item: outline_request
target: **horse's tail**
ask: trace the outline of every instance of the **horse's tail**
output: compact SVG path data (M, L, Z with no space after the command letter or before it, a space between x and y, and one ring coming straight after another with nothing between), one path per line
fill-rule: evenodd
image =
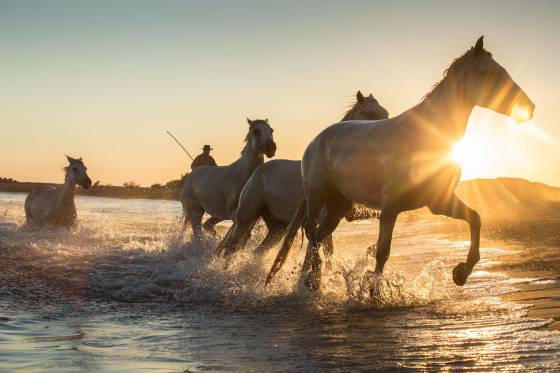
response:
M296 211L289 225L280 250L266 279L265 288L274 276L280 269L284 263L288 255L290 249L300 226L302 226L306 213L306 201L303 197L298 204Z

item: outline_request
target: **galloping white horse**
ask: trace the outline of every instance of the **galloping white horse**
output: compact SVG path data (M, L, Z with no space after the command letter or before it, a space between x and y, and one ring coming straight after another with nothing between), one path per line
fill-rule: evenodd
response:
M239 159L227 166L203 166L195 168L186 180L181 195L181 200L185 217L184 226L191 225L195 237L201 237L201 221L205 211L212 216L204 225L204 229L213 230L214 225L223 220L234 220L240 192L255 169L264 162L263 154L270 158L274 156L277 147L273 139L273 130L269 125L267 120L253 120L247 119L249 126L249 130L245 138L245 146Z
M235 222L217 248L226 255L230 255L243 246L250 234L251 229L259 217L263 218L269 232L256 249L257 253L262 253L274 246L282 237L297 208L297 204L304 196L301 175L301 161L289 160L273 160L263 164L256 169L241 192L237 209ZM366 97L359 90L356 95L356 102L344 116L341 121L360 119L383 119L388 117L388 113L371 94ZM324 242L326 252L332 252L332 239L330 235Z
M71 227L75 222L77 215L74 201L75 189L76 185L81 185L84 189L88 189L91 185L91 180L86 173L87 169L83 163L82 158L76 159L67 156L69 164L65 169L65 183L60 186L52 186L37 188L31 191L25 201L24 207L28 224L34 226L55 225L60 226Z
M454 190L460 178L461 168L451 161L449 155L452 146L463 137L471 110L477 105L512 117L517 121L531 120L535 106L523 91L483 47L482 36L475 46L454 61L445 72L444 77L424 98L421 103L394 118L378 121L355 121L335 124L325 129L308 145L302 160L302 173L306 204L301 204L288 230L294 228L305 218L305 230L311 244L306 255L313 267L307 277L307 285L316 290L320 282L321 261L319 257L318 244L333 231L355 201L381 210L375 272L380 275L389 256L393 228L399 213L427 206L433 213L467 221L471 232L471 243L466 262L459 263L453 270L453 279L456 285L463 286L479 259L480 215L466 205L455 195ZM280 268L290 247L283 245L267 279L267 283ZM328 210L316 225L320 212L324 207Z

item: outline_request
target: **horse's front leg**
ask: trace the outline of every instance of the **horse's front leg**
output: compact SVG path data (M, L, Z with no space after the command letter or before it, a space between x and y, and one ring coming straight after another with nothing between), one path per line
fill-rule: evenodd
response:
M217 246L216 249L216 253L218 256L222 256L225 248L226 248L229 243L231 239L232 233L234 231L236 224L234 223L229 229L226 233L221 241Z
M428 206L434 214L447 216L456 219L464 220L469 224L471 236L471 242L469 251L466 262L462 262L453 268L453 279L456 285L461 286L465 284L468 277L471 274L475 264L479 261L480 257L479 251L481 222L480 215L474 210L465 205L454 193L448 200L431 207Z
M380 275L383 272L384 266L389 257L393 231L398 214L399 213L390 208L384 208L379 216L380 221L378 241L376 247L376 264L375 273Z

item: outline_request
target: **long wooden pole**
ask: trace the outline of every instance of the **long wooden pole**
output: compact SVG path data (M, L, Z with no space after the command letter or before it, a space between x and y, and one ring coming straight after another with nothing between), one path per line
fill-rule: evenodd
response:
M167 130L168 131L166 131L173 140L183 149L190 159L194 161L193 157L190 154L187 150L178 140L171 132Z

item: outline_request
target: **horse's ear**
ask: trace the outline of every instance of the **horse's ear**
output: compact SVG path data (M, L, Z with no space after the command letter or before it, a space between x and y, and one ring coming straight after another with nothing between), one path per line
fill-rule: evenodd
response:
M267 117L264 121L268 124L269 124L268 118Z
M73 158L67 155L66 156L66 157L69 163L71 163L73 160Z
M359 89L356 95L356 98L358 103L362 103L364 99L364 97L360 90Z
M481 36L477 41L474 48L476 54L480 54L483 50L483 40L484 36Z
M253 124L253 121L248 118L246 118L247 121L250 126L254 125Z
M78 160L81 161L83 161L81 156Z

